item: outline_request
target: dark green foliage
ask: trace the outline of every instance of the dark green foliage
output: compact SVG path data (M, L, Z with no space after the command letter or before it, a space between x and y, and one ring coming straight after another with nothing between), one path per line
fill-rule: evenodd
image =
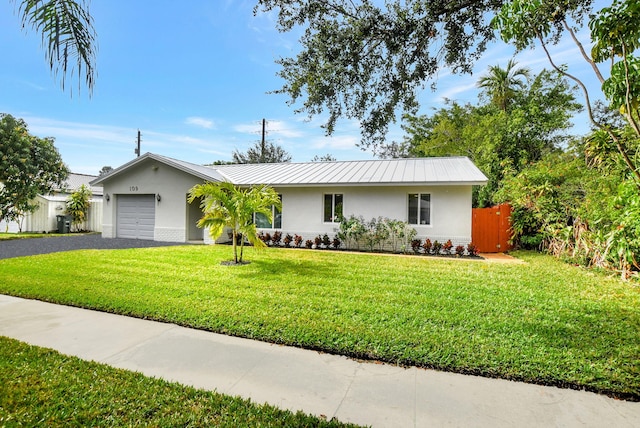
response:
M491 206L496 202L494 196L505 174L519 171L527 165L540 159L546 154L566 145L572 138L566 133L571 126L571 115L582 108L575 102L573 91L565 79L554 73L544 70L532 79L508 92L509 102L503 101L505 107L491 104L474 106L470 104L462 105L452 102L446 107L436 111L432 116L407 116L404 128L406 135L403 145L411 156L468 156L487 176L490 182L485 186L474 189L474 206Z
M237 149L232 152L232 163L239 164L275 163L287 162L291 162L291 155L282 148L282 147L269 142L262 144L259 142L249 148L246 153L239 152Z
M41 138L33 136L28 132L27 124L21 119L17 119L7 114L0 114L0 184L0 220L18 220L25 214L35 211L39 205L34 203L34 199L38 194L47 195L56 187L61 188L69 174L69 170L62 160L52 138Z
M300 40L301 49L295 58L282 58L277 62L283 67L278 74L286 82L278 92L288 94L292 103L302 99L302 104L298 111L313 115L328 112L327 133L332 133L339 117L357 118L362 125L362 145L374 147L383 141L389 124L395 121L397 110L412 112L417 108L419 94L430 79L435 76L443 65L456 72L470 72L474 61L484 50L486 43L495 37L490 22L491 12L498 10L503 0L461 1L393 0L384 2L331 0L327 1L305 0L259 0L256 10L277 12L279 31L290 31L299 26L305 31Z

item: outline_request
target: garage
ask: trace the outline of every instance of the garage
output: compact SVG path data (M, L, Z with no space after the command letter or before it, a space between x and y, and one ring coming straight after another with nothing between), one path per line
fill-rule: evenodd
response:
M116 236L119 238L154 240L155 214L155 197L152 193L148 195L118 195L117 204L116 222L117 226Z

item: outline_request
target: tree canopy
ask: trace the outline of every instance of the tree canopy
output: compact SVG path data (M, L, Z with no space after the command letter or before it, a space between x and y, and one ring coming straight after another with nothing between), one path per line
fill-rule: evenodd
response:
M572 138L567 132L570 128L572 115L581 109L567 80L554 72L544 70L530 80L509 91L508 97L497 104L493 102L476 105L469 104L463 105L449 101L446 107L436 110L433 115L406 116L403 128L407 134L401 146L392 147L386 151L400 151L402 156L468 156L489 178L488 185L474 191L474 205L487 206L494 203L493 195L498 188L505 173L521 171L527 164L540 160L545 154L566 146ZM500 75L506 75L505 70L496 65L490 68Z
M249 148L245 154L235 149L232 154L232 163L238 164L261 163L275 163L290 162L292 158L290 154L280 146L270 142L262 141L264 142L258 142Z
M362 127L361 146L376 149L384 140L389 124L396 120L399 112L416 113L418 105L418 95L430 82L434 83L439 71L446 67L455 73L470 72L474 63L494 36L491 19L506 1L500 0L388 0L384 2L369 0L258 0L256 11L277 11L279 30L286 32L298 27L303 29L299 52L294 58L282 58L277 61L282 67L279 73L286 83L277 92L288 95L292 104L302 101L297 111L313 115L328 113L326 132L332 133L338 118L345 117L360 120ZM568 0L560 2L564 8L580 14L589 8L593 0Z
M61 187L70 173L54 144L53 138L40 138L29 134L27 124L21 119L17 119L7 114L0 114L0 220L17 220L26 213L33 212L37 207L33 200L39 194L49 194L55 186Z

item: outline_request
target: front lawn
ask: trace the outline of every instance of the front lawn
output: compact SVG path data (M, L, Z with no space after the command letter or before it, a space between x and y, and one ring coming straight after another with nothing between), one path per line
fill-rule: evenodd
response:
M533 253L517 253L527 264L495 264L473 261L337 252L273 249L257 252L249 248L247 257L253 263L243 266L220 266L220 261L229 259L231 249L226 246L183 246L173 247L108 251L93 250L0 260L0 293L44 300L168 322L213 331L362 358L574 388L583 388L624 398L640 400L640 288Z
M62 355L54 351L27 345L11 339L0 337L0 426L40 426L55 427L78 426L154 426L158 427L179 426L211 426L234 427L242 426L297 427L311 427L322 426L333 427L352 426L333 421L329 422L309 415L280 410L272 406L254 404L250 401L195 389L100 364Z

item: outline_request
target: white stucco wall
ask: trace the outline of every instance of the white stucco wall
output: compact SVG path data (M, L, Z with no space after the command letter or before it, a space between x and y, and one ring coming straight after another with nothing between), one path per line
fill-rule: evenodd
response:
M170 242L186 242L188 238L189 223L188 218L188 209L186 200L189 189L202 181L193 176L161 163L149 159L129 169L126 173L112 177L103 182L104 203L103 216L103 237L114 238L117 230L116 219L118 195L128 195L135 194L140 195L151 194L156 195L160 194L160 201L156 201L154 240ZM106 201L106 194L109 194L110 202Z
M442 242L451 239L454 245L465 245L471 241L472 202L472 193L471 186L407 186L403 187L389 186L370 187L361 186L353 187L276 188L277 192L282 195L282 232L301 235L305 239L312 239L319 234L335 234L340 225L336 223L324 223L323 218L324 194L343 194L343 208L345 216L361 216L367 221L373 218L382 217L404 221L408 221L408 194L413 193L429 193L431 197L431 225L414 225L420 239L428 238Z
M343 214L361 216L367 221L372 218L383 217L404 221L408 221L408 194L413 193L429 193L431 197L431 225L414 225L420 239L428 238L442 242L450 239L456 245L465 245L471 241L472 199L470 186L346 186L324 187L283 187L274 189L283 196L282 227L277 230L287 233L300 235L306 240L325 233L333 237L339 228L339 223L325 223L323 217L324 194L343 194ZM160 194L161 200L156 203L154 239L160 241L182 242L197 239L210 243L207 232L193 230L199 215L187 205L186 196L190 188L204 181L152 159L147 159L123 173L107 179L103 183L104 197L103 208L103 236L108 238L117 236L116 216L118 195L133 194ZM229 239L224 235L219 238L223 242ZM110 200L105 201L108 193ZM262 229L269 232L274 229Z

